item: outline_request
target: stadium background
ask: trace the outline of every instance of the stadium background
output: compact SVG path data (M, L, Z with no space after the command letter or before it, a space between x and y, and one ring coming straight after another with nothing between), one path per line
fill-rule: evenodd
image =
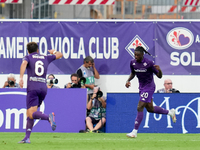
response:
M138 32L144 32L141 34L129 31L136 28L127 28L125 33L123 29L119 32L125 34L119 38L123 38L126 40L119 40L120 46L122 41L123 43L119 51L123 50L123 55L126 55L117 60L117 63L111 65L118 65L122 68L116 71L125 71L125 73L102 73L103 68L100 69L101 60L95 59L97 67L100 72L101 78L95 82L103 90L104 94L111 93L133 93L138 93L138 83L137 79L133 79L131 88L126 89L124 85L128 77L129 65L129 60L133 58L128 51L128 45L138 35L141 40L149 47L153 55L162 55L155 58L151 57L157 63L162 65L161 68L165 70L162 80L155 77L156 89L164 87L163 86L164 79L168 78L172 79L174 87L181 91L182 93L199 93L200 87L198 83L199 79L199 62L200 60L198 55L199 51L199 40L198 36L199 34L198 21L194 20L185 20L187 19L197 18L198 10L190 11L196 4L190 6L184 1L172 1L177 3L165 4L164 1L162 5L171 7L176 6L180 11L174 9L174 12L163 12L165 13L160 12L157 5L151 4L151 9L147 9L147 5L143 5L139 3L142 9L140 9L142 14L138 15L134 12L138 9L134 9L131 16L135 19L139 16L144 19L151 15L158 19L164 18L177 19L183 18L184 20L139 20L139 22L147 23L149 21L153 29L148 31L152 32L151 36L145 34L148 28L148 27L144 25L145 31L142 27ZM33 11L22 9L15 17L12 13L14 8L17 12L17 9L25 7L27 1L22 1L22 4L14 4L16 5L8 4L2 5L2 18L21 18L31 19L31 17L37 19L48 19L50 18L65 19L61 14L67 14L63 9L59 9L64 12L50 11L49 9L55 6L48 6L48 12L46 17L42 17L42 13L37 13L36 9L43 8L49 2L44 1L33 7L30 7ZM177 48L171 47L167 41L167 36L170 31L178 27L183 27L186 29L190 30L194 37L193 41L189 40L190 46L187 42L185 45L189 45L187 48ZM12 59L3 58L3 53L2 38L14 36L12 34L20 34L21 28L11 33L7 32L0 26L1 32L1 45L0 54L1 66L0 85L3 85L8 73L9 67L5 71L7 62L12 63ZM137 24L138 20L115 20L110 21L104 20L77 20L74 22L91 22L95 26L97 22L113 23L119 23L129 24L127 23ZM184 65L180 64L173 68L170 64L170 59L169 51L179 53L179 57L183 53L182 58ZM70 80L70 73L62 74L54 73L60 82L58 84L62 89ZM86 13L87 19L92 18L90 12L96 8L103 6L92 6L94 7L85 6L89 7ZM85 19L85 17L77 16L76 13L71 13L71 16L66 16L70 19ZM128 14L121 13L120 15L115 14L110 18L127 18ZM12 66L18 82L19 73L16 73L19 67L14 63ZM80 6L66 6L74 8L72 10L68 9L68 11L72 11L81 10L75 7L82 7ZM22 23L27 20L13 20L10 23ZM176 95L175 98L181 101L186 97L180 97ZM186 100L184 105L186 105L192 100L190 97ZM83 63L81 59L75 66L79 66ZM113 60L102 59L107 64ZM1 24L11 21L9 20L2 20ZM34 20L38 23L41 22L45 22L45 20ZM125 95L127 103L130 96ZM157 7L157 11L153 11L153 6ZM199 103L193 107L198 112L196 109L199 105ZM56 22L61 22L64 20L53 20ZM121 11L127 12L125 8L121 9ZM152 37L152 41L148 44L150 37ZM34 3L43 1L30 1ZM180 32L184 35L186 30ZM102 35L102 37L106 36L108 37L111 35ZM120 62L126 63L126 65L120 64ZM73 62L69 58L68 62ZM77 68L71 66L69 67L75 69ZM194 119L194 124L196 124L196 119ZM28 3L29 6L34 6L29 3ZM151 10L151 12L146 11L144 10ZM9 28L6 30L10 30L13 28ZM198 94L194 96L198 98ZM167 63L165 58L168 58ZM156 23L159 22L161 26ZM69 65L65 67L68 69ZM119 2L123 5L122 1ZM118 7L116 2L115 6ZM136 1L133 1L134 5ZM70 20L66 21L70 23ZM161 51L160 47L163 48ZM34 22L29 20L27 21Z

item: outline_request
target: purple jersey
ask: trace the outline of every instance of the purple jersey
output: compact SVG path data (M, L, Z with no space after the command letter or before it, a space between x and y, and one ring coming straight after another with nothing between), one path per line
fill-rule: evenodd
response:
M140 62L137 62L135 59L131 60L130 65L130 66L132 73L136 74L137 77L139 81L139 90L142 91L154 91L155 89L155 85L153 77L153 73L157 74L158 72L158 71L154 66L154 65L153 61L146 59L148 58L142 58L144 59Z
M27 91L42 89L47 89L46 82L46 75L48 66L52 61L56 59L56 56L54 55L49 55L47 56L41 55L36 52L34 52L24 57L23 60L26 60L28 62L27 67Z

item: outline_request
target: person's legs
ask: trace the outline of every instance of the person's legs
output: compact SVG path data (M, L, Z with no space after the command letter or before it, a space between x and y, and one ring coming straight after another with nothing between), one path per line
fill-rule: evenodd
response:
M34 117L36 117L33 119L37 119L46 120L50 122L52 130L54 131L56 128L55 116L54 112L53 112L48 115L44 114L41 112L38 111L34 113L33 116ZM47 89L45 87L45 89L37 91L38 96L39 98L38 107L40 107L40 106L45 98L45 97L47 93Z
M150 103L147 103L146 107L144 108L146 108L148 112L152 113L163 114L168 114L169 112L169 111L165 109L158 106L153 106L153 100L152 98Z
M149 102L150 104L154 91L150 91L144 90L139 92L140 96L139 102L137 108L137 116L135 120L134 128L131 133L130 133L125 136L133 138L137 137L137 132L142 121L143 117L143 111L144 107L146 107Z
M93 131L94 130L92 120L90 117L86 117L86 127L91 131Z
M33 120L32 114L37 111L37 106L33 106L35 107L31 107L27 109L27 120L26 129L26 133L24 139L18 143L30 143L30 134L31 134L34 123L34 118Z
M102 128L106 121L106 118L101 118L103 119L100 119L98 123L96 125L93 130L97 130L101 128Z
M146 103L145 102L139 101L137 109L137 116L135 120L134 129L133 128L132 132L129 133L125 136L132 138L136 138L137 136L137 132L142 121L143 117L143 110L146 105Z
M150 104L149 102L146 106L147 111L152 113L163 114L170 115L174 123L176 122L176 118L175 111L174 109L168 110L165 109L158 106L153 106L153 99L152 99Z
M30 143L30 136L34 123L34 119L38 119L50 121L51 125L53 132L56 128L55 120L55 116L54 113L49 114L49 116L39 111L37 111L38 107L39 106L40 106L46 95L46 91L45 90L43 91L31 91L27 92L27 97L26 101L27 109L27 121L26 130L26 134L25 138L21 141L18 143Z
M163 114L168 114L169 111L165 109L158 106L154 106L154 112L152 113Z
M30 135L34 124L34 120L29 118L28 116L27 118L26 130L26 134L24 139L22 140L26 140L30 138Z
M137 116L135 120L134 129L137 130L138 130L141 123L143 119L143 111L141 112L138 111L137 114Z
M32 115L33 119L38 119L45 120L49 121L49 116L45 114L44 114L40 111L35 111Z

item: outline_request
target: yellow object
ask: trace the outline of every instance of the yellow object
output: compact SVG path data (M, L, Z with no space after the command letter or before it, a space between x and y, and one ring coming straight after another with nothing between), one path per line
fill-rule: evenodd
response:
M57 12L54 13L54 17L56 20L57 16Z
M4 8L5 7L5 3L1 3L1 7Z

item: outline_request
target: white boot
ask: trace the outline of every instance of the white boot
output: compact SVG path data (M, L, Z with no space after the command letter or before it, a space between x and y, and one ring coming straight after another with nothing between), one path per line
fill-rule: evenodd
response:
M136 138L137 136L137 132L138 130L133 129L132 132L128 133L126 136L130 138Z
M176 112L174 108L173 108L170 110L169 111L168 115L170 115L174 123L176 123L176 117L175 112Z

